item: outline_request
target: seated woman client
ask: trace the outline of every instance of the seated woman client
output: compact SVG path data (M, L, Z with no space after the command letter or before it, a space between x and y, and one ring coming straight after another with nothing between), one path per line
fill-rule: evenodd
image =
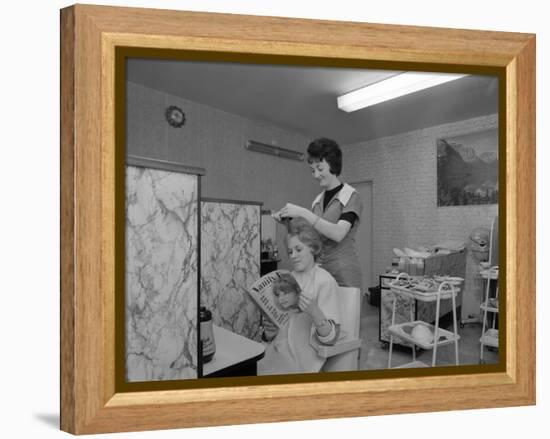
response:
M278 331L274 325L265 322L265 338L271 340L266 349L265 357L258 363L258 375L318 372L326 360L319 356L313 346L316 343L331 345L337 341L339 336L341 317L338 295L338 285L332 276L325 270L316 264L316 259L321 251L321 240L319 235L307 221L296 219L290 222L287 240L287 248L292 268L291 275L281 277L274 287L277 305L291 313L288 323Z

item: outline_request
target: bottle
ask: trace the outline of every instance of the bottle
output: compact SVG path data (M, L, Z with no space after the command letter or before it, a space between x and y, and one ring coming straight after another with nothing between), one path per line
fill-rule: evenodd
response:
M418 275L424 276L425 274L425 262L423 258L418 258L417 265L417 271Z
M400 257L395 256L393 258L392 256L391 270L387 270L389 271L394 270L399 270Z
M212 314L210 310L203 306L201 306L199 316L200 320L201 342L201 351L203 363L207 363L212 360L216 349L213 330Z

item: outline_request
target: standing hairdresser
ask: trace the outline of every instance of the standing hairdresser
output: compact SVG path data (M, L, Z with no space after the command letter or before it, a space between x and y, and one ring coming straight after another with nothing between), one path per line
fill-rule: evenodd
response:
M325 138L319 138L310 143L307 149L308 162L313 178L318 181L322 191L313 201L311 210L294 204L288 203L273 216L277 219L301 217L311 224L321 235L323 243L323 250L320 260L320 265L332 275L340 286L355 287L361 289L362 274L355 246L355 238L360 222L363 206L359 194L353 187L339 179L342 169L342 152L338 144L333 140Z

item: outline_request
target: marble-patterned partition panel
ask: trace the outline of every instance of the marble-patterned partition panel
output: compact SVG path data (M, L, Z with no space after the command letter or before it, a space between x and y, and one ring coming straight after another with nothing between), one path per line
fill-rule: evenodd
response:
M260 311L250 298L245 290L260 277L260 205L207 201L202 201L201 207L201 304L212 311L214 323L253 340L259 340Z
M126 376L128 382L168 380L197 378L197 301L198 275L197 271L198 251L198 176L143 167L126 166L126 263L125 330Z

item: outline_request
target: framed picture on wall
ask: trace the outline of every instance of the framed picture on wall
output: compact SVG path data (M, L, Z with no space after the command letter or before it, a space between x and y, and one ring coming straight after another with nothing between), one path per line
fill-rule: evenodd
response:
M285 20L284 40L274 18L76 5L62 10L62 262L62 428L74 434L327 417L326 407L339 407L329 415L356 416L437 409L450 390L460 396L452 409L534 403L534 323L517 325L516 313L534 314L534 79L534 36L460 30L460 35L442 29L410 28L302 20ZM381 274L392 257L392 239L443 240L450 232L467 237L475 219L491 225L498 213L501 225L498 281L501 307L486 299L484 307L499 318L484 316L483 325L498 343L478 358L479 334L475 336L476 355L467 359L459 349L460 304L465 290L464 277L430 277L431 286L418 291L416 279L399 277L392 286L415 304L415 317L392 330L414 345L403 354L393 346L369 359L360 347L371 339L357 327L308 314L295 302L297 319L290 312L294 327L304 326L302 346L288 352L320 367L300 373L293 369L263 374L259 365L271 350L265 315L246 288L266 289L259 277L268 269L295 273L298 296L304 288L283 224L270 220L285 209L309 209L332 188L318 183L337 176L367 190L363 203L369 205L348 223L374 225L372 241L372 272ZM441 83L387 102L345 107L361 88L420 75L436 77ZM325 176L308 157L306 148L320 138L336 138L343 155L341 170L328 169ZM345 301L346 285L334 283L343 316L362 312L360 295L379 279L368 279ZM437 206L462 204L471 209L458 219L438 214ZM466 271L471 274L464 248L455 252L447 246ZM262 30L252 39L242 37L243 24ZM333 342L324 345L319 327L327 323ZM270 299L286 313L288 303L270 290ZM457 98L465 104L443 112L442 105ZM443 313L454 322L450 330L440 323ZM482 161L487 166L482 177L473 172ZM425 396L420 407L414 393L421 390ZM433 200L433 186L438 185L438 203ZM400 230L401 236L390 238L389 230ZM298 408L289 409L289 401L299 401ZM280 323L278 332L293 331ZM400 407L391 404L399 394Z
M438 206L474 205L483 204L497 204L499 191L498 180L498 131L496 127L493 129L483 130L452 137L441 138L437 140L437 194Z

